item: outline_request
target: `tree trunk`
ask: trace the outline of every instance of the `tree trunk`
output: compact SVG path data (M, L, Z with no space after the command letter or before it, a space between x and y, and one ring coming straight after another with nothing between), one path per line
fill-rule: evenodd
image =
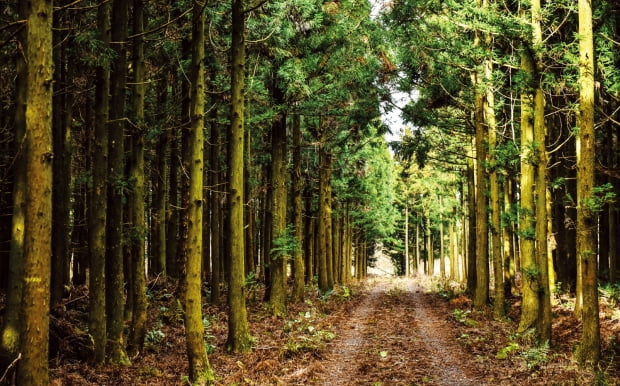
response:
M211 151L211 185L214 189L211 195L212 199L208 204L211 209L211 219L210 223L211 229L211 263L212 265L210 283L211 287L211 303L215 305L219 305L221 301L221 287L224 281L223 274L223 263L222 254L223 248L222 244L223 226L222 200L221 185L222 166L220 160L222 143L220 133L220 127L217 121L212 124L210 137Z
M108 127L110 80L110 72L108 68L100 65L97 69L97 81L95 99L95 130L93 143L92 162L93 188L90 195L90 203L89 230L88 234L89 240L90 269L89 282L89 329L93 337L94 347L94 364L101 364L105 361L107 337L105 308L101 306L106 304L106 278L105 274L106 260L106 230L107 208L108 174ZM108 47L110 43L110 2L105 2L98 7L98 29L99 39Z
M405 209L404 240L404 259L405 261L404 276L407 277L410 275L410 271L409 240L409 213L408 200L409 199L405 198Z
M286 115L282 110L274 119L271 129L271 180L270 187L272 191L272 220L271 227L272 237L269 264L270 268L269 305L272 313L279 316L286 315L286 262L289 257L288 233L286 220L287 208L287 195L286 172L287 154L286 131ZM273 78L272 92L274 101L277 106L282 106L284 102L284 94L276 85Z
M546 149L546 143L547 129L545 121L545 96L539 79L538 78L534 98L534 134L534 143L537 158L535 188L536 200L535 204L536 212L536 250L535 263L539 272L537 296L539 309L536 328L539 342L551 344L551 305L549 275L547 232L547 167L548 157ZM533 31L533 46L537 47L543 44L541 22L541 0L531 0L531 12ZM539 77L543 69L543 61L540 53L536 53L534 60L536 77Z
M54 184L52 194L53 198L52 249L51 303L56 305L62 298L65 286L69 284L71 226L70 222L71 204L71 159L72 153L70 123L72 119L73 103L73 94L66 92L61 92L54 96L52 110L53 118L53 147L54 159L53 166ZM66 34L58 29L54 33L54 77L55 87L60 90L67 88L71 71L74 67L68 63L68 51L62 43L66 36L60 36ZM54 17L54 24L58 24L58 17Z
M9 362L13 361L19 353L20 327L20 313L22 302L23 277L24 239L24 229L26 202L26 193L27 185L25 149L26 133L26 108L27 104L28 80L27 64L23 55L19 53L16 57L15 110L15 137L14 142L15 164L12 197L11 235L8 268L7 295L2 324L0 331L0 360L5 359ZM17 38L23 49L27 51L27 29L25 28L18 33ZM28 18L27 2L18 2L18 11L21 19Z
M25 118L26 128L25 158L27 174L24 240L22 309L20 322L21 328L21 360L18 367L17 384L24 385L49 385L48 363L50 266L51 262L52 224L52 121L53 69L52 46L52 1L34 0L28 3L27 16L27 39L26 62L28 67L27 88L27 98Z
M145 83L144 36L138 36L133 39L133 87L132 104L134 117L133 128L130 139L131 147L129 158L129 178L133 183L133 188L128 198L129 225L131 228L130 251L132 282L128 284L132 286L133 306L128 345L130 353L133 357L142 351L146 330L148 302L146 296L145 246L146 230L145 207L145 167L144 152L145 146L144 135L146 130L145 125L144 101L146 88ZM140 35L144 30L144 0L133 0L133 33Z
M180 236L179 227L180 220L179 187L180 153L178 131L173 128L168 134L168 141L170 148L170 156L168 181L168 205L166 223L166 260L167 276L177 279L180 277L178 259L179 249L178 245Z
M245 277L244 262L245 258L244 231L244 184L243 180L244 172L244 135L245 131L244 116L245 58L245 25L242 0L233 0L232 7L232 54L231 99L232 103L230 136L229 141L229 213L227 247L227 251L230 257L230 267L228 295L229 315L228 325L229 329L226 346L229 351L236 352L246 352L252 349L253 339L249 332L245 299Z
M580 96L578 120L579 131L576 137L577 163L577 243L578 275L581 279L583 301L581 316L583 327L581 339L576 351L575 356L581 364L597 365L600 355L599 306L598 301L597 274L597 237L596 232L598 208L594 207L595 159L594 98L594 56L592 18L592 6L589 0L579 0L579 32L578 30L580 56L579 61L580 72L579 81L579 92Z
M534 139L534 99L532 87L527 87L521 95L521 153L520 210L519 231L521 242L521 250L520 259L522 283L522 303L521 316L518 331L523 332L535 326L540 306L537 293L540 288L540 273L535 254L535 243L536 231L535 224L534 189L535 167L536 155L533 151ZM534 64L533 59L528 51L527 47L523 47L523 51L521 59L521 69L530 76L534 76Z
M185 259L184 292L183 296L185 309L184 318L185 324L186 346L189 364L189 379L194 384L204 384L213 382L215 378L207 357L204 341L204 332L201 293L201 269L203 242L202 236L203 218L203 212L204 124L205 85L204 66L205 53L204 48L204 4L199 1L194 0L192 12L192 44L190 106L190 125L188 147L184 155L186 165L188 165L189 183L187 206L187 236L183 249L186 253Z
M484 60L484 76L486 96L484 103L484 120L487 128L489 155L489 181L491 220L490 226L492 251L491 260L493 265L494 291L494 316L499 319L503 318L505 313L504 270L502 255L501 230L500 195L500 190L497 167L498 162L496 148L497 150L497 131L495 113L495 90L493 86L493 65L490 59ZM487 35L486 48L489 52L492 48L490 39Z
M487 192L486 170L488 138L487 129L484 120L484 94L478 90L475 94L474 109L475 131L476 175L476 221L475 225L476 231L475 257L476 261L476 283L473 302L476 310L481 310L488 304L489 293L488 224L486 190ZM483 81L478 73L473 74L473 83L476 88L480 87Z
M320 292L325 293L332 289L329 284L328 271L328 245L327 241L328 235L328 220L331 216L331 209L329 206L328 187L330 183L330 178L328 170L328 159L329 155L327 150L324 135L319 136L319 202L318 225L318 247L317 251L318 263L318 283ZM359 271L356 270L356 274L359 279ZM324 131L324 128L319 129Z
M156 146L151 174L152 204L151 233L151 241L150 245L151 257L149 261L149 268L150 274L167 276L166 251L166 211L168 206L167 195L167 191L168 181L167 177L169 146L169 138L168 134L164 132L160 132L157 138ZM167 88L168 77L166 75L161 82L158 103L162 106L167 106L169 103L169 94Z
M304 182L302 177L301 164L301 155L302 137L300 115L296 113L293 117L292 127L293 131L293 168L291 173L291 177L293 193L293 223L295 235L296 245L293 255L293 279L292 302L302 302L305 296L304 292L305 288L304 282L305 270L302 246L304 238L303 203L303 199L302 194L304 190Z
M124 319L124 292L123 251L123 205L125 196L124 153L124 140L125 122L127 55L126 41L128 24L128 2L121 0L114 0L112 4L112 16L111 45L115 51L116 55L111 74L110 88L111 94L109 121L109 177L110 185L108 191L106 275L106 301L108 342L107 353L110 363L129 364L129 359L126 354L123 341Z
M475 143L473 139L470 148L470 155L467 159L467 201L468 223L467 251L467 268L466 272L467 286L467 292L473 295L475 291L477 279L476 260L476 248L477 242L476 221L476 190L474 156Z

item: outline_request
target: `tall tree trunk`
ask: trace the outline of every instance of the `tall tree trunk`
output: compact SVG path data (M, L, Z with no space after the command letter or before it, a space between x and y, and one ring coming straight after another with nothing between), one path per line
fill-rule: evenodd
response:
M189 379L194 384L205 384L213 382L215 377L208 360L204 342L204 332L201 293L201 270L203 241L202 236L204 199L203 195L204 151L204 120L205 88L204 61L205 57L204 40L204 3L194 0L192 12L192 44L190 106L190 125L188 147L185 156L188 167L189 183L187 206L187 236L183 249L186 253L185 259L184 292L183 296L185 309L184 318L185 324L186 346L189 364Z
M511 296L512 291L512 287L514 283L515 265L515 261L513 227L512 221L507 218L503 223L502 242L503 267L504 277L504 287L505 297ZM512 180L508 178L503 182L503 212L510 215L512 211Z
M52 250L51 304L56 304L61 300L65 286L69 284L69 272L71 229L70 223L71 203L71 138L70 123L72 119L73 95L68 92L61 92L54 96L52 110L53 118L53 147L54 159L53 166L54 184L52 193L53 197ZM54 32L54 81L58 89L68 89L68 82L73 66L68 63L68 51L62 41L67 37L60 34L67 34L59 29ZM59 24L57 14L53 23Z
M221 301L221 287L224 281L223 274L223 245L222 247L223 223L221 181L223 172L220 158L222 154L221 147L223 146L220 134L220 125L215 121L211 128L210 145L211 143L211 184L214 188L212 195L212 199L208 204L211 209L211 219L210 223L211 229L211 261L212 265L210 282L211 288L211 303L215 305L219 305Z
M133 296L129 341L128 342L130 354L134 356L142 351L146 330L148 304L146 295L145 246L146 231L145 206L145 166L144 153L145 143L144 139L145 129L145 122L144 103L146 88L145 83L144 38L141 34L144 30L144 0L133 0L133 33L138 35L133 40L133 83L132 108L134 116L133 128L130 139L131 147L129 162L129 178L133 183L133 188L129 196L129 226L131 227L130 252L132 280L129 284L133 288L131 292Z
M14 142L15 164L12 197L11 235L8 268L8 276L7 295L2 324L0 331L0 361L5 358L9 362L14 360L19 352L20 313L22 301L23 278L24 236L27 180L25 159L26 131L26 115L28 84L28 77L27 64L23 54L19 52L16 56L15 111L15 137ZM18 33L17 38L23 49L27 51L27 29L23 29ZM21 19L27 18L29 10L26 2L18 2L18 12Z
M97 79L95 99L95 130L93 143L92 164L93 187L91 191L89 208L91 214L88 218L89 222L89 248L90 264L89 287L89 329L93 337L94 345L94 364L101 364L105 361L107 337L105 308L101 306L106 303L106 278L105 274L106 260L106 234L108 175L108 127L110 80L110 70L105 66L99 66L97 70ZM110 46L110 2L100 4L98 11L98 36L105 46Z
M476 221L475 225L476 231L476 246L475 250L476 268L476 283L473 302L475 310L481 310L487 305L489 296L489 272L488 229L487 203L486 194L487 188L486 173L487 151L488 141L487 127L484 121L484 95L481 91L476 91L474 99L475 142L476 164ZM473 78L474 87L478 88L482 86L483 80L480 73L474 73Z
M329 284L328 273L328 245L327 241L328 235L328 220L331 216L331 209L329 206L328 187L330 183L330 178L328 168L328 160L329 154L326 148L325 137L323 133L319 137L319 201L318 224L318 247L317 251L318 263L318 279L319 291L325 293L332 289ZM360 272L356 269L356 276L360 279ZM326 128L322 127L318 129L322 131Z
M410 275L410 267L409 244L409 205L408 199L406 196L405 201L405 213L404 236L404 257L405 263L404 272L404 276L407 277Z
M304 183L301 168L301 155L302 137L300 115L295 113L292 118L293 140L293 168L291 173L291 177L293 193L293 223L296 243L297 245L293 254L293 279L292 302L301 302L304 298L304 284L305 270L302 246L304 238L303 204L302 195L304 188Z
M476 187L474 154L475 140L472 139L472 144L470 147L470 155L467 159L467 205L468 221L467 250L467 268L466 272L467 286L467 292L473 295L475 291L477 279L476 280L477 274L476 265L477 267L476 256L477 235L476 226L477 221L476 218Z
M434 244L433 234L432 230L431 225L430 213L427 213L425 217L425 233L426 239L427 265L427 269L428 269L426 273L430 276L435 276L435 267Z
M125 133L127 52L126 43L128 23L128 3L123 0L114 0L112 4L112 17L111 44L116 54L111 75L110 85L111 97L109 119L109 173L110 185L108 191L106 276L106 302L108 341L107 353L109 361L113 363L129 364L129 359L126 354L123 341L124 319L124 290L123 253L123 206L125 195L124 187L126 180L124 173L124 137Z
M232 24L231 95L232 105L229 144L229 215L228 244L227 251L230 255L230 269L228 294L229 314L228 326L229 330L226 346L229 351L236 352L245 352L251 350L253 340L249 331L245 301L245 277L244 262L245 258L244 231L244 184L243 180L244 170L244 136L245 130L244 117L245 57L245 24L242 0L232 0Z
M286 311L286 262L289 257L287 241L288 237L286 220L287 208L287 192L286 175L287 154L286 131L286 115L282 110L274 119L271 129L271 182L270 187L272 191L272 221L271 225L272 233L272 238L269 264L270 268L270 274L269 299L271 312L275 315L284 315ZM275 104L281 107L284 101L284 94L276 85L275 79L273 79L272 91Z
M535 204L536 212L536 255L535 260L539 274L536 294L538 298L538 314L536 328L539 342L551 344L551 305L549 275L547 232L547 169L548 157L546 149L546 143L547 129L545 121L545 96L542 88L541 79L537 79L534 97L534 143L537 158L535 188L536 200ZM541 0L531 0L531 13L533 32L533 47L540 47L543 43L541 21ZM543 62L541 53L537 52L534 59L536 78L540 77L543 70Z
M459 269L460 265L458 261L459 255L457 228L457 212L456 207L454 207L452 213L451 219L449 225L449 248L450 256L449 260L450 264L450 272L449 276L453 281L461 282L461 277Z
M331 182L332 172L332 153L330 151L325 153L325 164L324 162L326 177L325 193L326 205L327 203L325 216L322 220L326 221L325 237L326 262L328 288L333 290L334 286L334 266L332 222L333 206L333 202Z
M519 231L521 242L521 250L520 259L522 282L522 303L521 316L518 331L523 332L535 326L537 320L540 305L537 293L539 289L540 272L537 263L535 253L535 226L534 187L535 169L534 164L536 156L533 151L534 139L534 99L532 87L527 87L521 95L521 163L520 196L520 210ZM532 78L534 74L534 62L527 47L522 47L523 51L521 59L521 69Z
M312 213L311 206L311 200L307 200L305 204L305 212L306 210L304 229L305 229L304 250L305 284L311 284L314 276L314 256L316 241L315 228L315 222L313 218L310 214ZM305 191L309 191L308 187Z
M580 56L579 61L580 74L579 79L579 91L580 95L578 121L579 132L576 137L577 165L577 243L578 275L581 279L583 302L580 316L583 324L582 336L576 351L575 356L581 364L597 365L600 355L600 343L599 310L597 280L597 237L596 233L597 219L597 208L593 207L594 196L595 172L594 87L594 55L592 17L592 3L588 0L579 0L579 32L578 30Z
M168 205L166 223L166 260L167 276L177 279L180 277L178 259L178 247L180 235L179 229L180 215L179 210L180 206L179 201L179 185L180 155L178 131L173 129L167 134L170 148L170 156L168 180Z
M28 3L27 16L27 39L26 62L28 66L26 114L26 146L25 156L27 177L24 238L22 310L20 324L22 328L20 350L22 357L18 367L17 384L24 385L49 385L48 362L50 266L51 262L52 228L52 150L53 144L51 128L52 124L53 67L52 48L52 1L34 0Z
M497 146L497 131L495 113L495 90L493 86L493 65L491 59L485 59L483 66L484 66L485 97L484 104L484 120L487 128L489 155L489 181L491 220L490 226L492 251L491 260L493 265L494 291L494 316L499 319L504 318L505 310L504 273L504 266L502 256L501 229L500 196L500 190L497 167L498 163ZM487 34L486 43L486 48L489 53L491 49L491 37Z
M444 225L443 216L440 212L439 219L439 235L440 249L439 253L440 273L441 279L446 277L445 257L444 230ZM443 210L442 201L441 195L439 198L440 206L440 210Z

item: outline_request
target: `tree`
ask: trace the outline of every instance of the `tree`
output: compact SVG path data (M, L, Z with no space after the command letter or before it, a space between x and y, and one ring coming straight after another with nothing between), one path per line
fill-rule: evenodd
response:
M100 306L106 303L105 291L106 281L105 269L106 265L106 225L108 181L108 130L110 79L109 63L101 63L97 69L97 80L95 96L96 114L93 144L94 149L92 166L93 186L89 199L89 205L91 212L89 219L89 245L90 265L89 288L89 328L93 337L94 349L94 364L101 364L105 361L107 337L105 307ZM99 6L97 15L98 35L104 47L108 48L110 43L110 3L106 2Z
M146 334L147 312L145 254L146 221L145 216L145 143L144 139L145 131L145 113L144 109L146 88L144 48L144 4L143 0L133 0L133 33L138 36L133 37L133 56L132 65L133 69L132 108L134 119L132 127L130 142L129 170L128 177L133 185L129 195L128 214L131 239L129 248L131 280L129 284L133 290L127 292L132 295L132 303L130 331L128 346L130 350L130 354L135 355L142 351Z
M244 172L244 146L245 124L244 108L245 66L246 59L245 46L245 15L242 0L232 0L231 99L231 117L229 143L229 190L228 203L229 207L228 236L227 241L230 264L228 302L229 306L229 328L226 346L229 351L238 352L244 352L252 349L253 339L249 332L245 302L245 273L244 264L245 260L244 217L244 184L243 180Z
M189 147L184 155L186 165L188 165L189 183L187 206L187 235L183 249L185 253L185 262L183 280L183 296L186 343L189 365L189 378L193 384L204 384L211 383L214 379L214 374L209 363L204 342L204 332L201 295L201 269L203 245L202 233L203 221L203 175L204 153L204 110L205 86L204 63L205 58L204 37L204 3L198 0L194 0L192 11L192 48L190 106L190 128L188 134Z
M27 181L25 167L25 162L26 108L27 104L28 78L26 58L21 54L16 56L15 109L15 137L14 142L16 158L15 163L15 176L13 184L12 199L11 235L10 249L8 259L7 298L2 325L0 331L0 359L14 360L19 353L20 311L22 302L24 242L24 229ZM18 12L21 18L26 19L29 11L25 2L19 2ZM17 38L25 49L27 46L26 27L18 33Z
M27 9L27 40L26 61L28 68L26 109L25 114L26 134L25 155L27 176L24 238L23 289L21 321L21 337L20 350L22 358L19 364L17 379L20 385L45 385L49 384L48 365L49 313L50 305L49 291L50 287L52 200L52 97L53 93L52 20L52 1L36 0L29 3Z
M577 241L578 274L581 279L582 293L582 307L580 316L583 324L582 336L575 355L579 362L590 365L596 365L600 355L600 340L599 311L597 277L597 238L596 233L598 208L594 193L595 175L594 171L595 167L594 96L594 60L595 56L593 40L592 13L592 3L588 0L579 0L578 4L579 12L579 28L578 32L579 46L579 103L578 126L579 130L576 136L577 168Z
M126 192L124 141L125 130L127 67L127 52L126 41L128 34L128 1L114 0L112 4L111 15L112 24L111 35L111 45L115 53L115 59L112 66L110 84L110 107L108 127L109 134L108 175L109 180L107 214L106 287L107 336L108 340L107 352L108 360L112 363L129 364L129 359L125 351L124 342L124 285L125 287L123 252L123 204Z

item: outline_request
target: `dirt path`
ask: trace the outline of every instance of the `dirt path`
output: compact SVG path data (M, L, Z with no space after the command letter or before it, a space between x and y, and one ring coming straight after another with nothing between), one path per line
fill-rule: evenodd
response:
M330 351L324 360L325 368L315 379L315 384L322 385L416 385L420 384L445 385L482 385L484 378L473 358L462 350L445 320L446 314L433 309L438 305L435 296L423 293L412 280L398 279L378 279L371 287L370 291L362 303L354 309L338 333L339 337L332 342Z

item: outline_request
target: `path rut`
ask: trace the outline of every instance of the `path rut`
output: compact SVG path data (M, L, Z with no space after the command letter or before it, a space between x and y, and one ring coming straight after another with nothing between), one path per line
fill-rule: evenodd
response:
M314 385L416 385L422 384L435 385L479 385L484 384L482 376L474 359L459 346L447 322L445 313L439 313L434 308L432 295L425 294L412 279L377 279L372 285L363 302L351 312L346 322L338 333L338 338L331 343L332 348L326 357L324 370L315 378Z

